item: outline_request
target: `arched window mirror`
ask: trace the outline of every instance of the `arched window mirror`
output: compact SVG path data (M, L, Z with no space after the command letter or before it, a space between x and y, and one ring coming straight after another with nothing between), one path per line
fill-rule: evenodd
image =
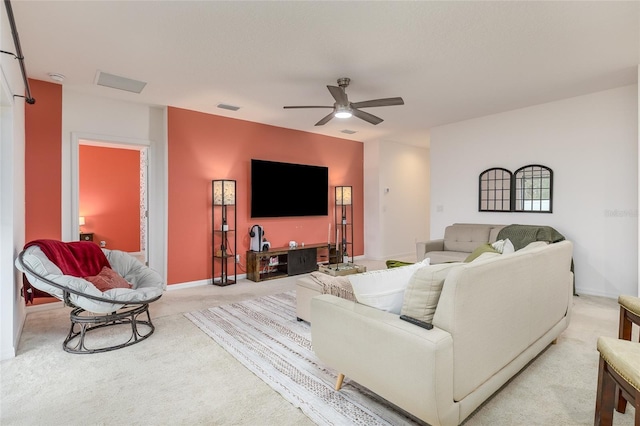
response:
M503 168L492 168L486 170L479 175L479 211L491 211L495 212L506 211L511 211L511 190L512 172Z
M539 165L527 165L517 170L514 174L514 206L513 210L517 212L543 212L552 213L553 173L551 169L545 166Z

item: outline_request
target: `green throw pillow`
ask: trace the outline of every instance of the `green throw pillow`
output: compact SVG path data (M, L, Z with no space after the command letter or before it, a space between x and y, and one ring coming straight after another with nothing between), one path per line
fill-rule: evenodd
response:
M463 262L468 263L472 261L478 257L482 254L487 252L500 253L495 249L493 248L491 244L487 243L476 248Z
M397 260L387 260L386 262L386 266L388 269L392 268L406 266L414 264L411 262L405 262Z

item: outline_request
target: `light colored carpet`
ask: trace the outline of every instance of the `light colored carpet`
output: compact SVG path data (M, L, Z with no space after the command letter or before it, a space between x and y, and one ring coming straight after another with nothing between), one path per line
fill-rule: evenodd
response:
M295 295L294 291L184 314L189 319L251 371L267 383L288 401L298 407L318 425L349 425L353 424L376 425L406 425L415 424L402 413L396 411L387 403L356 383L347 381L339 393L334 390L337 375L335 371L325 367L312 350L310 325L296 320Z
M72 355L63 351L61 345L69 327L69 308L29 313L15 358L0 362L0 422L3 426L18 425L313 425L311 420L245 367L186 318L184 313L294 290L296 276L259 283L243 280L229 287L203 286L167 292L149 308L156 328L155 334L140 344L116 351L91 355ZM596 346L597 336L617 336L618 308L616 300L589 296L574 297L574 313L569 327L560 337L557 345L552 346L474 413L466 422L465 426L496 425L591 425L593 421L598 356ZM629 407L626 414L614 413L614 425L632 425L634 412ZM385 266L381 265L367 264L368 269Z

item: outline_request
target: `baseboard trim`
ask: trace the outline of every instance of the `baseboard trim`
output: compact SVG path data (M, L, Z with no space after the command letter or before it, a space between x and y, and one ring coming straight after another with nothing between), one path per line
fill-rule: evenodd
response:
M54 309L58 309L64 307L64 303L61 301L58 302L44 303L43 304L26 306L26 311L27 315L30 313L53 310Z
M201 286L210 285L212 280L208 279L206 280L201 280L182 283L172 284L168 284L166 287L166 291L172 291L189 288Z
M16 354L16 350L14 349L17 347L14 343L14 348L5 350L0 354L0 360L4 361L5 360L13 358L15 358Z
M406 259L413 259L414 262L416 257L416 256L415 252L408 252L410 253L398 254L393 254L382 256L384 257L371 256L365 257L367 256L362 256L362 258L366 258L367 260L378 261L384 261L393 259L394 260L403 260L410 261ZM360 256L355 257L359 258Z
M182 283L173 284L167 285L166 291L171 291L183 289L196 287L208 285L212 285L211 279L207 279L205 280L201 280ZM236 281L246 278L246 274L238 274L236 277Z
M581 295L584 295L602 297L611 299L615 299L617 300L619 296L619 294L614 294L606 292L598 291L594 291L591 289L583 289L576 287L575 291L577 296Z

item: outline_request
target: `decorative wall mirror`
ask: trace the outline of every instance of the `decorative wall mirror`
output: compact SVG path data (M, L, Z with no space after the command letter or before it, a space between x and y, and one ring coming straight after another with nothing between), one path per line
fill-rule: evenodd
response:
M501 168L492 168L486 170L479 175L479 211L507 212L511 210L511 189L512 173L508 170Z
M552 213L553 175L552 170L546 166L533 164L525 166L519 169L513 175L509 170L502 168L491 168L484 171L479 175L479 211L498 212L537 212Z
M514 175L514 206L513 210L519 212L552 212L552 199L553 173L550 168L540 165L527 165L517 170Z

